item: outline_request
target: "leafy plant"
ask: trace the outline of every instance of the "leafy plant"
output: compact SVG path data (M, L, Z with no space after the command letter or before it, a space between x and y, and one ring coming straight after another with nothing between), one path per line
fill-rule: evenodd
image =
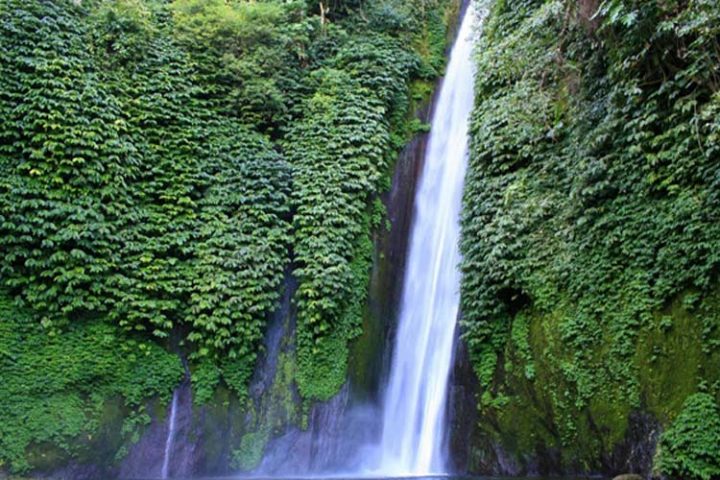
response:
M658 469L664 473L681 478L695 478L707 480L720 476L720 453L717 447L720 442L720 410L714 398L710 395L703 393L699 393L688 397L680 413L671 426L661 437L658 457L656 461Z

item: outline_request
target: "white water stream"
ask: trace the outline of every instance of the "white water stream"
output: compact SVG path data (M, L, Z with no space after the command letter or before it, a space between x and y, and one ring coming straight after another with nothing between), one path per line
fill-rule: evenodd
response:
M375 471L386 476L400 476L440 474L447 472L446 433L446 403L450 371L453 357L460 285L459 218L468 151L468 123L474 100L473 89L474 72L472 58L474 11L471 4L464 17L450 59L432 119L432 127L415 201L415 213L402 297L399 323L389 381L385 395L379 465Z
M176 430L177 404L178 404L179 389L175 389L172 399L168 424L168 432L165 444L163 462L161 470L161 479L169 479L169 473L170 459L174 441Z

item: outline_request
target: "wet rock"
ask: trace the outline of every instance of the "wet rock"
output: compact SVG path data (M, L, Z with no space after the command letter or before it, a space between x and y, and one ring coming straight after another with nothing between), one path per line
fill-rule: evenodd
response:
M471 364L465 343L458 338L456 342L456 351L453 368L451 375L448 396L448 417L450 426L449 439L449 446L452 472L466 472L470 470L473 441L473 435L477 422L477 404L476 397L479 390L479 385Z
M641 476L636 474L623 474L621 475L615 476L613 480L643 480L645 479Z
M636 472L635 476L641 473L640 479L649 476L652 470L653 459L656 451L661 429L660 425L656 418L646 412L635 411L630 414L628 421L628 428L624 439L616 445L611 454L606 460L606 471L613 472Z
M184 381L178 388L177 410L175 420L175 433L168 453L169 457L168 470L169 476L188 476L194 474L194 468L199 452L198 448L199 442L195 441L199 432L193 422L193 413L192 394L189 381ZM139 442L132 446L120 466L120 478L137 478L160 477L165 457L165 450L169 431L170 405L164 419L154 418L152 422L141 438Z

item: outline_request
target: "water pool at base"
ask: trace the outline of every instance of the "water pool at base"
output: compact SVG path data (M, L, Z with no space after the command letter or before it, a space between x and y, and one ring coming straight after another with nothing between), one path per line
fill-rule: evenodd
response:
M434 476L415 476L399 477L367 476L361 477L348 475L348 476L337 475L306 477L263 477L235 475L237 476L230 476L178 477L171 480L610 480L610 477L596 476L589 475L583 476L535 476L523 477L489 476L454 475ZM121 480L159 480L156 478L148 477L146 478L118 479Z
M445 475L423 476L393 477L371 476L334 475L307 477L259 477L243 475L211 477L174 477L170 480L610 480L610 477L591 475L555 477L551 476L511 477L502 477L467 475ZM148 477L146 478L127 478L118 480L160 480L156 477Z

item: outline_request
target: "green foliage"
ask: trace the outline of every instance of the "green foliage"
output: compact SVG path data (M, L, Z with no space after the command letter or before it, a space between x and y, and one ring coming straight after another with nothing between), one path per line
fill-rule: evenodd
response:
M294 170L293 186L295 275L300 283L295 298L298 309L297 338L298 369L297 380L300 393L306 399L327 399L336 393L346 378L349 341L359 335L367 292L372 255L372 244L369 234L373 224L375 198L388 179L391 158L417 127L408 116L411 104L409 84L411 79L424 74L427 59L405 45L412 32L390 29L370 37L365 30L332 33L340 44L326 51L320 67L311 76L312 95L308 95L300 105L298 119L288 126L283 141L285 153ZM414 21L428 17L417 16Z
M142 0L119 0L113 2L103 1L93 10L91 19L93 26L89 34L93 36L93 45L118 63L126 64L142 61L142 53L158 32L157 26L153 21L153 6Z
M104 421L121 424L121 444L106 445L105 465L119 460L150 418L143 409L148 397L166 399L183 374L172 348L189 357L195 404L207 404L221 386L244 401L268 315L274 310L289 268L298 277L297 368L282 382L289 387L294 378L304 399L329 399L345 380L349 341L360 332L372 255L372 231L383 222L377 194L387 187L392 158L410 135L428 128L410 119L412 104L429 94L427 86L442 69L449 9L446 0L400 2L383 0L354 13L355 4L338 5L324 21L302 2L263 2L176 0L60 0L55 2L8 0L0 2L0 184L0 285L3 305L24 320L2 323L7 332L0 354L27 355L27 386L20 385L18 366L3 372L3 415L0 461L12 470L55 469L71 455L81 456ZM98 364L61 379L41 369L41 361L61 361L67 369L96 355ZM246 441L242 449L257 457L259 443ZM117 417L107 414L116 398L123 398ZM25 352L25 341L48 354ZM420 94L409 86L426 85Z
M147 398L166 392L179 381L175 374L170 381L158 363L164 355L178 362L150 339L167 339L173 331L193 357L210 358L237 395L244 395L268 312L274 310L288 259L290 169L269 142L206 98L213 85L201 84L189 55L173 42L162 5L129 0L121 2L97 1L78 6L73 2L4 2L0 17L1 70L0 81L0 166L5 174L0 182L0 283L21 303L32 326L32 339L47 336L63 359L63 348L78 350L71 356L107 358L93 349L103 345L115 352L138 333L136 349L155 355L137 366L133 356L109 357L112 371L98 387L94 372L71 384L48 383L42 393L11 391L3 418L33 418L32 422L7 421L3 459L14 470L27 470L26 445L50 443L67 454L75 454L80 433L92 435L104 399L121 394L138 414L130 413L123 439L136 440L137 428L147 420L140 407ZM25 374L29 382L43 381L47 376L38 359ZM196 402L211 394L206 376L194 381L204 386ZM84 334L93 339L85 350L73 345ZM18 348L19 336L7 337L7 348ZM45 396L62 415L37 402ZM6 324L19 335L22 330L14 323Z
M670 428L662 434L657 462L657 468L663 473L681 478L687 478L709 480L720 476L720 451L718 447L720 443L720 409L715 399L710 395L703 393L699 393L689 397L684 404L681 412Z
M288 158L295 170L293 197L296 211L294 218L296 270L299 286L295 299L298 307L297 344L300 370L298 382L301 393L307 398L329 398L344 380L344 363L347 357L347 341L358 333L358 318L349 318L344 314L365 295L353 296L357 289L367 288L367 272L354 272L351 265L357 254L357 239L367 234L367 225L356 220L362 219L386 165L388 142L388 132L382 103L348 74L339 70L328 69L319 71L317 92L305 104L305 120L293 124L286 137ZM339 362L340 371L328 378L328 369L335 370ZM316 388L313 384L324 384L327 379L331 382L326 388Z
M290 110L300 101L304 93L302 69L310 60L309 47L320 31L317 17L305 17L301 2L228 2L220 0L176 0L171 5L176 36L179 42L186 46L198 63L205 82L212 84L213 88L205 91L216 98L218 107L232 116L237 116L246 123L273 134L289 120Z
M197 405L202 405L206 403L211 399L216 388L220 380L220 370L212 361L206 359L191 368L191 378L193 402Z
M102 86L97 73L89 69L90 57L84 42L81 27L74 20L77 13L67 5L32 2L8 2L0 17L0 41L3 45L0 64L0 114L3 119L0 135L0 169L4 172L0 187L0 246L4 253L0 267L4 284L20 294L25 302L39 313L45 326L64 325L68 316L108 310L107 294L113 271L119 263L116 219L124 209L121 186L136 175L118 101Z
M630 411L649 407L663 422L676 414L681 402L704 380L715 380L710 367L717 358L717 311L710 307L718 279L720 237L717 146L720 58L717 21L720 10L716 2L656 2L602 1L599 16L592 19L575 1L495 2L477 53L476 106L471 125L471 152L463 216L463 327L477 373L488 392L480 408L490 419L503 414L494 407L494 398L510 397L512 408L530 403L553 422L544 428L562 444L565 461L590 469L624 436ZM671 378L684 378L677 386L679 402L657 389ZM675 336L674 323L702 336ZM685 310L667 306L694 297ZM646 337L666 343L666 349L642 340Z
M104 403L118 395L134 415L142 415L144 399L158 395L166 401L184 373L178 357L151 343L123 336L117 327L98 321L73 324L60 336L48 335L44 328L36 322L29 311L15 307L4 291L0 295L0 465L18 473L37 466L30 463L34 460L26 455L32 445L52 444L67 458L106 447L95 442L104 440L94 437L104 414ZM131 442L137 426L133 426L119 437L125 442ZM115 458L111 457L105 461L112 462Z
M165 38L148 37L145 42L131 44L143 53L131 67L116 58L130 53L107 51L105 34L87 49L88 25L100 24L94 34L109 24L132 36L140 19L147 24L149 11L120 8L126 3L111 6L101 1L98 13L87 18L69 2L49 5L32 3L3 18L2 111L5 119L0 161L6 174L0 186L0 202L3 214L0 240L7 254L2 262L3 283L43 317L44 326L65 325L68 320L103 313L131 331L147 331L163 339L175 328L190 329L188 338L200 356L223 351L231 358L243 358L251 370L267 313L274 308L287 259L289 169L270 144L234 119L221 116L196 85L188 57ZM129 21L107 20L108 11Z
M216 47L227 50L242 52L254 47L265 39L274 35L272 25L282 19L283 10L281 4L271 3L260 3L228 2L220 0L201 1L197 0L175 0L172 5L176 27L180 34L180 38L192 42L199 42L204 45Z

